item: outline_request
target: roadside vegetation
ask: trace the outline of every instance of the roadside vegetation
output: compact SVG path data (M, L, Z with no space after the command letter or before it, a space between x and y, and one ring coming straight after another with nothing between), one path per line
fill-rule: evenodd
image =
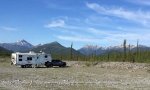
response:
M69 52L68 55L51 55L55 58L65 60L81 61L97 61L101 62L99 61L108 62L114 61L119 62L129 62L136 63L134 62L145 63L150 63L150 50L142 50L139 46L139 41L137 41L137 43L136 50L131 50L131 48L130 44L127 44L127 40L124 40L123 43L123 51L108 51L108 52L101 55L97 55L96 52L91 55L88 56L75 54L75 56L72 52L73 44L71 44L70 54Z

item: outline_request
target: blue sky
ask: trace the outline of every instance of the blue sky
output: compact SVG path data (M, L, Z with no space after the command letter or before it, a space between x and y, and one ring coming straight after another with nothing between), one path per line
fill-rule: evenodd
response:
M74 48L78 49L83 46L88 44L93 45L105 46L118 45L122 43L124 39L127 39L128 44L136 44L137 39L142 44L150 46L150 0L0 0L0 42L14 42L18 40L24 39L35 45L42 43L42 44L57 41L63 45L69 47L72 41L74 44Z

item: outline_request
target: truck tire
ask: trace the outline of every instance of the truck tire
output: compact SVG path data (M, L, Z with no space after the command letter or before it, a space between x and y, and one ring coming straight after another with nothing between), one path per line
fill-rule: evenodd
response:
M32 68L32 64L26 64L25 67L28 68Z
M25 65L21 65L21 68L25 68Z
M66 64L65 63L59 66L60 67L66 67Z
M48 67L52 67L53 66L52 63L47 61L46 63L45 61L45 66Z
M62 66L62 67L66 67L66 63L65 62Z

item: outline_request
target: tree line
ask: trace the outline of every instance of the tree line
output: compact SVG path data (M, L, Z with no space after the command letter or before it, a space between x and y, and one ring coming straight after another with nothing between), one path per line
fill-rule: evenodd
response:
M143 62L149 63L150 61L150 50L141 50L141 48L139 46L139 40L137 40L136 48L137 49L133 51L132 49L131 51L131 46L129 43L127 46L127 41L126 38L123 42L123 51L119 52L120 51L112 51L108 49L108 52L100 55L97 55L96 52L91 55L85 56L86 55L81 56L77 55L73 55L72 50L73 46L73 42L71 45L70 54L70 59L68 60L77 60L81 61L79 60L86 61L107 61L105 62L109 61L113 61L126 62L131 62L133 63L138 62L145 63Z

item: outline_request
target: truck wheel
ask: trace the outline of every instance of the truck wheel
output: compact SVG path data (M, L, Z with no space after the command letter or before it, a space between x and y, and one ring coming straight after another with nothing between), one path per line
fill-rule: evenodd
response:
M65 67L67 65L65 64L61 65L58 67Z
M67 65L62 65L62 67L65 67Z
M25 65L21 65L21 68L25 68Z
M62 66L62 67L66 67L66 63L65 62Z
M45 66L48 67L52 67L52 66L51 62L45 62Z
M30 64L25 65L26 68L32 68L32 65Z

